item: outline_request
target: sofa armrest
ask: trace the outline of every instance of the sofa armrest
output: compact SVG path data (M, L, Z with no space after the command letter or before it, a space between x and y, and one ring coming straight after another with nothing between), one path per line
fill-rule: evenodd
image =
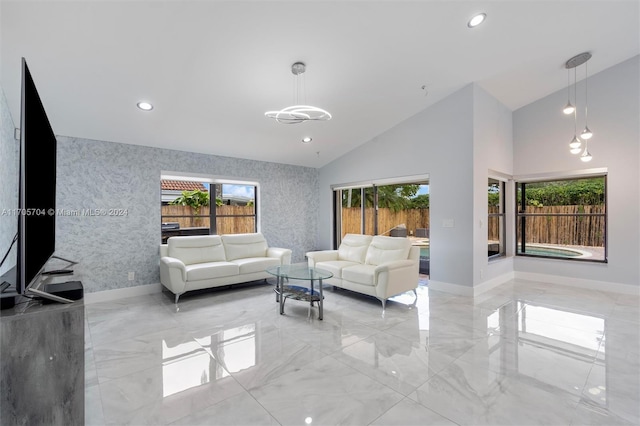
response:
M375 268L375 273L377 274L381 272L391 271L397 269L401 268L410 267L415 264L415 260L397 260L395 261L391 261L382 263Z
M279 258L282 265L287 265L291 263L292 250L284 248L269 247L267 251L267 257L272 257Z
M375 269L376 296L382 299L386 299L396 294L417 288L419 275L419 263L414 260L399 260L381 263Z
M169 257L161 257L160 262L160 283L170 290L175 294L181 294L185 291L186 279L186 268L184 263L180 259Z
M338 250L324 250L322 251L318 251L306 252L306 256L308 259L308 263L309 267L315 267L315 264L319 262L338 260Z

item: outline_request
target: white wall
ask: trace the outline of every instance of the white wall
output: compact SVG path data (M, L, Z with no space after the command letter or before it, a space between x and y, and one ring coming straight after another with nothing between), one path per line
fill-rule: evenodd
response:
M430 253L431 285L472 287L473 252L472 231L473 214L472 203L473 157L473 86L469 85L459 91L408 119L340 158L320 169L319 180L320 189L319 250L332 247L332 196L331 185L415 175L429 174L430 188ZM455 226L447 229L442 226L445 219L453 219Z
M477 85L474 85L473 110L474 127L473 148L473 185L474 189L473 204L474 219L473 236L474 257L473 278L474 287L492 280L498 280L513 271L513 219L509 212L513 211L513 197L507 192L506 218L508 218L506 226L505 244L508 249L507 257L496 259L489 262L487 254L487 220L488 214L487 189L489 170L498 172L502 175L509 176L513 174L513 140L512 111ZM506 189L510 190L512 185L507 185Z
M516 257L514 267L517 272L546 274L582 280L640 286L640 271L638 265L640 257L640 155L639 151L640 127L640 57L637 56L590 77L588 82L589 100L589 127L595 133L588 147L594 159L589 163L582 163L578 157L569 153L568 144L573 135L573 121L560 111L566 102L567 90L561 90L515 111L513 115L514 141L514 175L520 175L573 171L591 168L608 168L608 264L589 263ZM584 127L584 82L579 82L577 91L579 107L578 132Z

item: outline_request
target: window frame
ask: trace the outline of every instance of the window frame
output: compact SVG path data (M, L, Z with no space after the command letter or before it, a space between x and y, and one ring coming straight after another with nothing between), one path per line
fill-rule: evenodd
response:
M514 216L515 240L514 255L527 258L538 258L578 262L601 263L608 263L608 174L606 169L597 169L592 171L584 171L580 173L572 174L568 174L546 175L530 179L524 178L514 178ZM522 232L522 228L526 227L526 217L603 217L604 221L603 228L603 259L564 257L539 255L541 254L522 253L519 249L519 241L526 238L526 232ZM544 183L564 181L573 181L591 178L603 178L604 182L604 213L526 213L526 185L534 183ZM518 193L523 190L520 202L518 202ZM521 211L524 207L525 212ZM524 184L524 190L521 189ZM524 234L524 238L520 237Z
M499 185L499 192L500 196L499 209L499 213L487 213L488 225L492 217L497 217L500 219L499 224L499 253L492 255L488 255L488 260L489 262L506 257L506 232L507 228L506 223L507 218L506 211L506 182L505 180L490 176L488 178L488 184L493 183L490 181L496 181ZM489 243L489 239L488 228L487 231L487 246Z
M201 216L209 218L209 235L217 235L217 223L216 218L221 217L254 217L254 223L253 232L260 232L261 227L260 225L259 202L260 198L259 195L260 187L259 183L255 181L204 175L176 172L161 172L160 181L165 180L177 180L195 182L200 182L209 184L209 195L210 199L209 212L209 216ZM218 216L215 207L216 189L216 185L220 185L222 190L222 185L233 185L252 186L254 189L254 209L252 215L226 215ZM174 215L162 216L162 196L160 204L161 208L160 216L161 232L162 235L162 225L164 217L193 217L193 215Z

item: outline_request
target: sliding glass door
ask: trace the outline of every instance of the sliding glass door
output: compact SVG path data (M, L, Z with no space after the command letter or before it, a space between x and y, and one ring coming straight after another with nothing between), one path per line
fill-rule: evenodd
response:
M411 239L413 245L420 246L421 250L421 273L428 273L429 249L429 185L427 179L410 182L403 182L388 184L371 184L338 188L334 188L335 212L334 216L336 248L340 245L342 238L347 234L383 235L397 237L406 237Z

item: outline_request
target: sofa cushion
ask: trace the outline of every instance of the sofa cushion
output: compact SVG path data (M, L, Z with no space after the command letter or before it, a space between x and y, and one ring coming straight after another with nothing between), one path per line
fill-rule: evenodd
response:
M167 239L168 256L179 259L186 265L208 262L225 261L225 251L220 236L214 235L207 235L203 236L184 236Z
M341 260L359 263L364 263L366 252L373 236L356 234L346 234L342 240L338 250L338 259Z
M265 272L266 269L272 266L277 266L281 264L279 258L259 257L257 258L246 258L238 259L231 261L235 264L238 265L240 274L246 274L260 272Z
M221 236L226 254L226 258L228 261L244 258L266 257L268 246L267 242L263 235L259 233L253 233L249 234L230 234Z
M386 262L400 260L407 260L411 245L410 239L399 237L374 236L367 250L365 264L376 265Z
M186 266L187 281L195 281L238 275L239 271L238 265L228 262L206 262L204 263L194 264Z
M360 264L356 262L346 261L337 260L335 261L325 261L316 263L315 266L316 268L328 271L332 273L334 278L342 278L342 270L347 267L348 267Z
M359 264L342 269L342 278L345 280L357 283L366 285L375 286L375 270L376 266L374 265Z

